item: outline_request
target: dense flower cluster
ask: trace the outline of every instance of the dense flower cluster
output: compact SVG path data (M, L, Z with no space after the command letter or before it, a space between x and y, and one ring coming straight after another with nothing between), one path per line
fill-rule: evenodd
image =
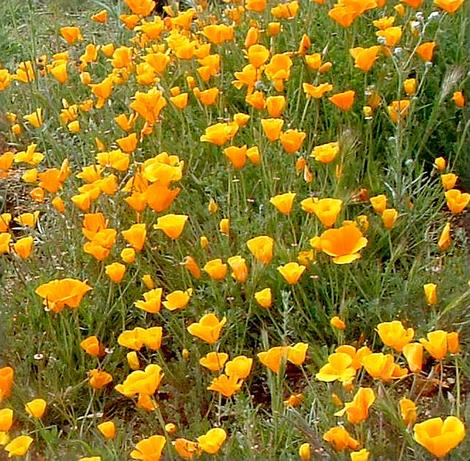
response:
M439 313L438 284L428 280L415 307L432 314L431 322L413 327L407 316L374 323L375 330L358 338L357 328L366 331L353 316L347 287L351 284L365 297L366 285L355 278L363 264L386 277L398 271L399 251L411 252L422 218L443 224L425 250L443 258L452 245L454 216L463 214L470 203L445 155L418 176L432 196L416 214L413 193L405 183L404 138L419 115L421 98L439 46L439 33L430 26L435 19L459 16L464 0L435 0L427 20L413 11L422 7L422 0L405 0L393 6L381 0L299 1L235 0L211 7L204 0L185 10L168 5L158 16L154 0L125 0L118 20L111 6L90 16L99 31L118 29L121 41L98 43L85 26L60 27L61 50L0 70L0 95L23 94L49 88L58 101L30 98L28 113L8 106L6 116L9 148L0 154L0 182L17 178L27 190L28 210L2 210L0 217L0 255L20 273L30 262L33 275L25 283L31 304L58 334L70 359L87 367L78 388L92 392L87 413L110 398L131 403L136 414L153 415L158 425L139 433L133 449L120 452L123 434L130 431L119 418L97 417L94 426L119 457L157 461L169 454L188 460L236 447L230 421L236 404L255 400L256 380L261 380L269 398L277 438L277 419L295 407L307 414L313 388L332 395L338 411L324 412L326 420L342 417L342 422L322 429L323 446L332 456L349 449L351 461L367 460L374 450L372 437L364 427L377 414L389 418L402 442L419 451L418 444L439 459L461 444L466 431L458 412L432 417L420 409L418 381L437 382L442 397L443 370L457 364L460 351L459 332L443 327L442 316L454 307L450 303ZM13 366L0 368L0 442L9 457L25 455L34 441L38 447L49 438L41 434L57 423L42 424L42 418L58 417L60 399L43 388L18 411L10 398L22 385ZM165 410L188 378L209 403L201 419L176 424L177 411ZM390 130L393 146L386 168L398 174L394 184L367 169L374 155L370 140L382 129ZM74 234L57 275L49 267L44 230L55 223ZM345 64L330 53L331 42L319 43L308 25L315 14L346 37ZM467 103L457 78L438 103L450 106L458 118ZM291 332L288 320L292 303L298 308L294 317L322 343ZM315 446L300 431L295 438L302 461L314 459ZM55 158L51 144L67 138L74 150ZM386 295L385 283L374 277L375 301ZM396 79L394 89L359 83ZM367 128L361 142L353 127L357 120ZM362 20L368 35L357 37L353 31ZM316 293L312 287L320 279L326 282ZM101 461L98 448L94 456L79 459ZM28 432L26 419L32 420L37 428ZM350 81L336 77L336 72L351 75ZM417 156L424 149L417 140ZM302 376L296 386L291 376ZM381 410L395 401L393 410Z

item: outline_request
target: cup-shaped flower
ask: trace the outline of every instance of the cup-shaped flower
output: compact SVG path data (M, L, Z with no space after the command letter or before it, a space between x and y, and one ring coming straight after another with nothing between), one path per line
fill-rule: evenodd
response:
M316 375L316 379L326 382L332 382L338 380L343 383L348 383L352 381L356 374L356 370L353 366L353 359L349 354L342 352L335 352L328 357L328 363L322 367Z
M159 229L163 231L166 235L172 239L178 239L183 231L185 225L188 218L188 216L184 215L168 214L157 219L157 223L154 229Z
M125 274L126 270L126 266L118 262L113 262L115 263L110 264L105 267L105 272L111 280L115 283L120 283L122 280Z
M163 304L165 308L171 311L182 309L186 307L191 297L192 293L192 288L184 291L180 290L173 291L173 292L168 294Z
M202 452L201 448L200 448L198 443L182 438L178 438L172 442L173 446L180 457L185 460L191 460L200 456Z
M393 228L398 217L398 212L397 210L393 208L389 208L384 210L381 217L385 228L389 230Z
M24 456L28 452L29 448L33 441L33 437L23 435L17 437L12 440L5 446L5 450L8 454L9 458L13 456Z
M145 370L137 370L129 374L122 384L117 385L115 388L118 392L128 397L132 397L138 394L142 395L152 396L159 387L162 379L164 375L160 366L155 364L150 364L146 366Z
M417 418L417 413L416 404L411 400L407 398L402 398L399 402L399 406L400 414L406 426L413 425Z
M203 270L209 275L211 279L218 281L222 280L225 278L228 269L227 264L223 263L222 259L218 258L213 260L208 261L204 266Z
M271 307L272 303L272 293L270 288L266 288L264 289L259 291L254 294L255 299L258 304L262 307L267 309Z
M134 459L144 461L159 461L164 447L166 443L166 439L165 436L159 435L155 435L142 440L136 444L136 448L130 453L131 458Z
M286 216L289 215L292 210L292 207L294 203L294 199L297 194L293 192L286 192L288 193L276 195L269 200L271 204L273 204L279 212Z
M355 67L363 71L364 72L368 72L372 67L378 56L378 54L381 48L380 46L372 46L368 48L357 47L349 50L351 55L355 61Z
M14 413L12 409L8 408L2 408L4 409L0 409L0 432L8 432L10 429L13 423L13 417Z
M223 369L225 363L228 359L228 354L215 352L211 352L202 357L199 361L200 365L212 371L219 371Z
M370 452L366 449L364 448L356 452L351 452L350 455L351 461L368 461L369 459Z
M211 454L215 454L218 452L225 441L227 436L226 432L221 428L212 428L205 434L197 438L200 448L205 452Z
M431 305L435 305L437 302L437 285L433 283L428 283L423 286L423 288L427 304L431 306Z
M193 323L189 325L187 329L190 334L197 337L201 339L209 344L213 344L218 341L221 331L227 320L225 316L220 321L214 313L210 313L205 315L201 318L199 322Z
M234 375L230 376L224 374L221 375L213 379L212 384L206 389L217 392L224 396L228 398L240 390L243 383L244 382Z
M31 236L27 236L29 237L24 237L17 240L13 245L13 249L18 256L22 259L26 259L31 255L33 248L33 237Z
M134 303L136 307L150 313L156 313L160 311L161 307L161 301L163 289L159 288L155 288L143 294L145 300L139 300Z
M241 147L234 146L230 146L224 149L224 154L230 162L234 168L238 170L243 168L245 166L247 154L247 146L245 145Z
M101 389L113 381L112 375L102 370L97 369L93 369L88 372L89 383L91 387L97 390Z
M293 154L301 148L302 144L306 137L306 132L300 131L293 129L289 129L280 134L279 138L282 145L285 151L289 154Z
M244 258L238 255L228 258L227 262L232 270L232 276L237 282L241 283L245 283L247 279L248 275L248 267Z
M352 262L360 257L359 251L367 245L367 240L359 229L354 223L344 225L337 229L331 229L327 230L321 235L317 246L324 252L333 258L333 262L337 264L347 264Z
M450 416L443 420L439 417L429 419L421 423L415 424L413 428L414 434L414 439L431 453L438 458L442 458L462 442L465 437L465 427L461 420L454 416Z
M454 188L458 178L458 176L452 173L448 173L446 174L442 174L441 177L441 181L443 186L446 191Z
M458 335L457 333L448 333L442 330L437 330L431 332L427 334L427 339L420 339L420 343L423 345L426 350L434 359L438 360L442 360L446 356L448 352L453 353L458 353L459 350Z
M281 274L285 280L288 284L293 285L297 284L299 280L306 268L304 265L300 265L296 262L290 262L282 266L279 266L277 269Z
M377 325L377 331L383 343L388 346L391 347L398 352L401 352L404 346L410 342L411 342L414 336L414 330L411 328L405 329L403 325L400 321L396 320L397 321L387 322L381 323Z
M114 439L116 434L116 427L113 421L106 421L104 422L99 424L97 427L101 434L107 439Z
M136 252L140 252L143 248L147 233L145 224L134 224L128 229L122 232L124 238L132 247Z
M408 370L400 368L399 365L395 364L393 356L389 354L377 353L372 353L362 358L362 364L369 375L375 379L379 379L386 382L406 376Z
M356 350L355 346L347 345L338 346L335 350L335 353L342 353L346 354L350 356L352 360L352 362L350 366L356 370L359 370L362 366L362 359L366 356L372 354L372 352L366 345Z
M334 328L338 329L339 330L345 330L346 328L346 324L339 316L335 316L330 319L330 325Z
M338 142L331 142L325 144L319 145L314 147L310 156L315 158L319 162L327 164L332 162L340 152L340 147Z
M49 309L56 313L61 311L66 306L73 308L77 308L85 294L93 288L89 287L85 282L69 278L56 280L40 285L34 292L44 299L44 305Z
M343 409L335 413L335 416L342 416L346 413L348 421L353 424L357 424L360 423L368 418L370 406L374 403L376 397L373 389L360 387L354 397L352 401L346 403Z
M470 202L470 193L463 193L457 189L451 189L445 192L446 203L450 211L454 214L458 214L462 212L467 206Z
M385 195L381 194L370 198L370 202L375 212L381 215L385 210L387 205L387 198Z
M301 460L302 461L311 461L311 447L309 443L302 443L304 444L300 445L298 453Z
M235 136L237 132L239 127L235 121L230 123L218 123L214 125L207 127L204 135L202 135L200 139L202 142L206 142L221 146L230 140Z
M423 351L424 349L422 343L410 343L403 346L402 352L404 356L407 361L408 366L411 372L415 373L419 373L421 371L423 362Z
M359 442L353 438L343 426L339 426L329 429L323 436L323 440L329 442L337 452L343 451L348 448L355 450L360 446Z
M287 360L288 352L288 346L278 346L269 349L268 351L261 352L257 354L258 357L261 363L267 367L272 371L276 373L279 373L282 363Z
M293 346L289 346L287 352L287 360L294 365L299 366L303 364L306 358L306 354L308 349L308 344L304 343L298 343Z
M305 199L307 200L305 204L306 208L309 204L310 205L306 210L308 213L311 205L311 209L315 215L327 229L334 225L341 210L343 201L339 199L329 198L319 199ZM302 204L305 202L303 200Z
M25 411L31 416L35 418L41 419L43 416L45 412L47 406L47 402L43 399L39 398L28 402L25 405Z
M261 123L263 131L266 136L270 142L273 142L280 138L280 134L285 120L278 118L270 118L268 119L261 119Z
M238 356L233 359L225 364L225 374L230 377L234 376L240 379L245 379L250 375L253 359L245 356Z
M251 239L247 241L247 246L248 248L255 258L255 259L264 264L268 264L271 262L273 255L274 241L271 237L267 236L259 236Z
M13 385L14 375L14 369L8 366L6 367L0 368L0 402L10 396Z
M349 90L344 92L335 94L329 98L330 102L331 102L337 107L343 111L349 111L352 107L354 102L355 96L355 91Z

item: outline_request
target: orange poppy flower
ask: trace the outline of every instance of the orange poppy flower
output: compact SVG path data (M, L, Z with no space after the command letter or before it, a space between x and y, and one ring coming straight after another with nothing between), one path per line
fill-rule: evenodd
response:
M199 338L203 340L209 344L213 344L218 341L221 331L226 322L226 317L223 317L220 321L215 314L210 313L205 315L201 318L199 322L190 324L187 329L190 334Z
M373 389L360 387L354 397L352 401L346 403L343 409L335 413L335 416L342 416L346 413L348 421L353 424L358 424L367 419L369 414L369 408L374 402L376 398Z
M358 448L360 444L358 441L351 437L347 430L342 426L338 426L330 429L323 435L323 440L329 442L337 452L343 451L348 448L354 450Z
M167 236L174 240L178 239L183 231L185 225L188 218L188 215L182 215L168 214L157 219L157 224L153 227L156 229L162 230Z
M289 129L284 132L280 132L279 139L284 149L287 153L292 154L296 152L301 148L302 144L306 137L306 133L304 132L293 129Z
M335 106L344 111L349 111L352 107L354 102L355 96L355 91L349 90L344 92L336 94L328 98Z
M0 402L7 398L11 395L12 385L13 387L14 373L14 369L8 366L6 367L0 368Z
M93 288L90 287L84 282L70 278L65 278L67 279L55 280L43 284L36 288L35 293L44 299L44 305L49 309L56 313L61 311L66 306L73 308L77 308L85 294Z
M337 229L330 229L326 231L319 237L313 240L313 247L321 250L333 258L333 262L337 264L348 264L355 260L360 258L359 251L367 245L367 240L355 224L346 224Z
M417 47L416 52L420 58L424 61L432 61L433 57L434 50L436 46L436 43L432 41L433 42L427 42L423 43Z
M363 72L367 72L371 69L377 58L380 50L380 46L372 46L368 48L355 47L349 50L351 55L355 61L355 67L363 71Z
M455 189L451 189L445 192L446 204L450 211L454 214L458 214L462 212L467 206L470 202L470 193L463 193L459 190Z
M439 417L429 419L421 423L413 425L414 439L431 453L438 458L444 457L464 440L466 431L463 423L456 417L450 416L443 420Z
M266 236L259 236L251 239L247 241L247 246L250 251L256 259L260 262L264 264L268 264L271 262L273 255L274 240L270 237Z

